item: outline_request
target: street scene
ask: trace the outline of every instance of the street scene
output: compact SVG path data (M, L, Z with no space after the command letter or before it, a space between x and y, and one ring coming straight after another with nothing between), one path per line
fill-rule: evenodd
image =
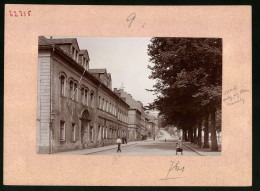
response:
M221 128L222 70L222 39L214 38L181 38L147 37L62 37L40 36L38 47L38 83L37 116L37 154L76 155L112 155L169 156L173 155L186 156L196 156L221 155L222 136Z
M93 155L134 155L145 156L149 155L154 156L158 155L161 156L169 156L176 155L176 145L178 138L179 137L172 137L168 132L164 130L160 130L159 132L160 136L154 140L152 139L144 141L139 142L130 146L124 145L125 146L121 148L122 152L116 152L116 149L112 149L100 152L92 153L90 154ZM193 150L186 146L183 146L183 155L188 156L199 156L199 154L194 150ZM178 153L179 156L182 153Z

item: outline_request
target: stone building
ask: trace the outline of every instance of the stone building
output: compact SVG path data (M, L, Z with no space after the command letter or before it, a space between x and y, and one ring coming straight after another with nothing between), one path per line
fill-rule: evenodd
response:
M116 89L115 87L114 92L123 99L125 100L125 101L130 107L128 111L128 115L129 119L128 124L129 138L130 142L132 140L141 140L144 136L148 136L147 121L148 123L143 105L140 101L136 101L130 94L126 92L122 89Z
M37 153L51 153L103 146L115 143L115 139L119 136L128 135L128 111L130 107L124 100L112 91L112 83L111 74L107 73L105 69L89 69L89 64L90 60L87 50L80 50L76 38L58 39L48 39L44 37L39 37L38 56L38 81L37 118Z
M158 116L149 112L146 112L146 116L148 120L148 136L152 138L156 137L157 134L159 129L158 126Z

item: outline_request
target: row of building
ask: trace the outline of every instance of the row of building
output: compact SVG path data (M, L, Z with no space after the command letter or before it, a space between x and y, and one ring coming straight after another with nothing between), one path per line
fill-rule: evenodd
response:
M125 137L130 141L134 141L141 140L147 137L154 137L158 129L158 119L150 114L145 112L143 105L140 101L136 101L133 97L122 89L116 89L112 90L112 78L110 73L105 69L90 69L89 65L90 61L89 55L87 50L80 50L78 43L76 38L54 39L40 36L38 46L38 74L37 107L37 153L52 153L89 148L97 147L114 144L117 137Z

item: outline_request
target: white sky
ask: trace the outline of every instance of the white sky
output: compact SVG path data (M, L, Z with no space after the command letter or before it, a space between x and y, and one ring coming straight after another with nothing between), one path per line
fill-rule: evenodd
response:
M147 50L147 45L150 44L150 37L77 37L80 49L87 49L89 53L90 61L90 68L106 68L108 73L111 73L112 77L112 88L120 88L121 84L125 87L124 90L132 95L134 99L139 100L143 103L144 107L149 103L153 102L156 97L152 93L145 90L146 88L150 90L155 83L155 81L148 78L151 72L147 67L149 63L148 59Z

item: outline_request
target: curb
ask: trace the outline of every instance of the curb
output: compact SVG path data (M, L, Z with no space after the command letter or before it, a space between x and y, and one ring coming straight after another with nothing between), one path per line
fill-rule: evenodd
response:
M190 149L195 152L201 156L206 156L200 153L200 152L189 146L184 143L182 144L184 145Z
M103 150L90 152L85 154L81 154L83 155L86 155L96 153L105 151L115 149L117 148L117 146L113 148L108 148ZM135 143L131 144L121 145L121 147L125 147L137 144L139 143Z

